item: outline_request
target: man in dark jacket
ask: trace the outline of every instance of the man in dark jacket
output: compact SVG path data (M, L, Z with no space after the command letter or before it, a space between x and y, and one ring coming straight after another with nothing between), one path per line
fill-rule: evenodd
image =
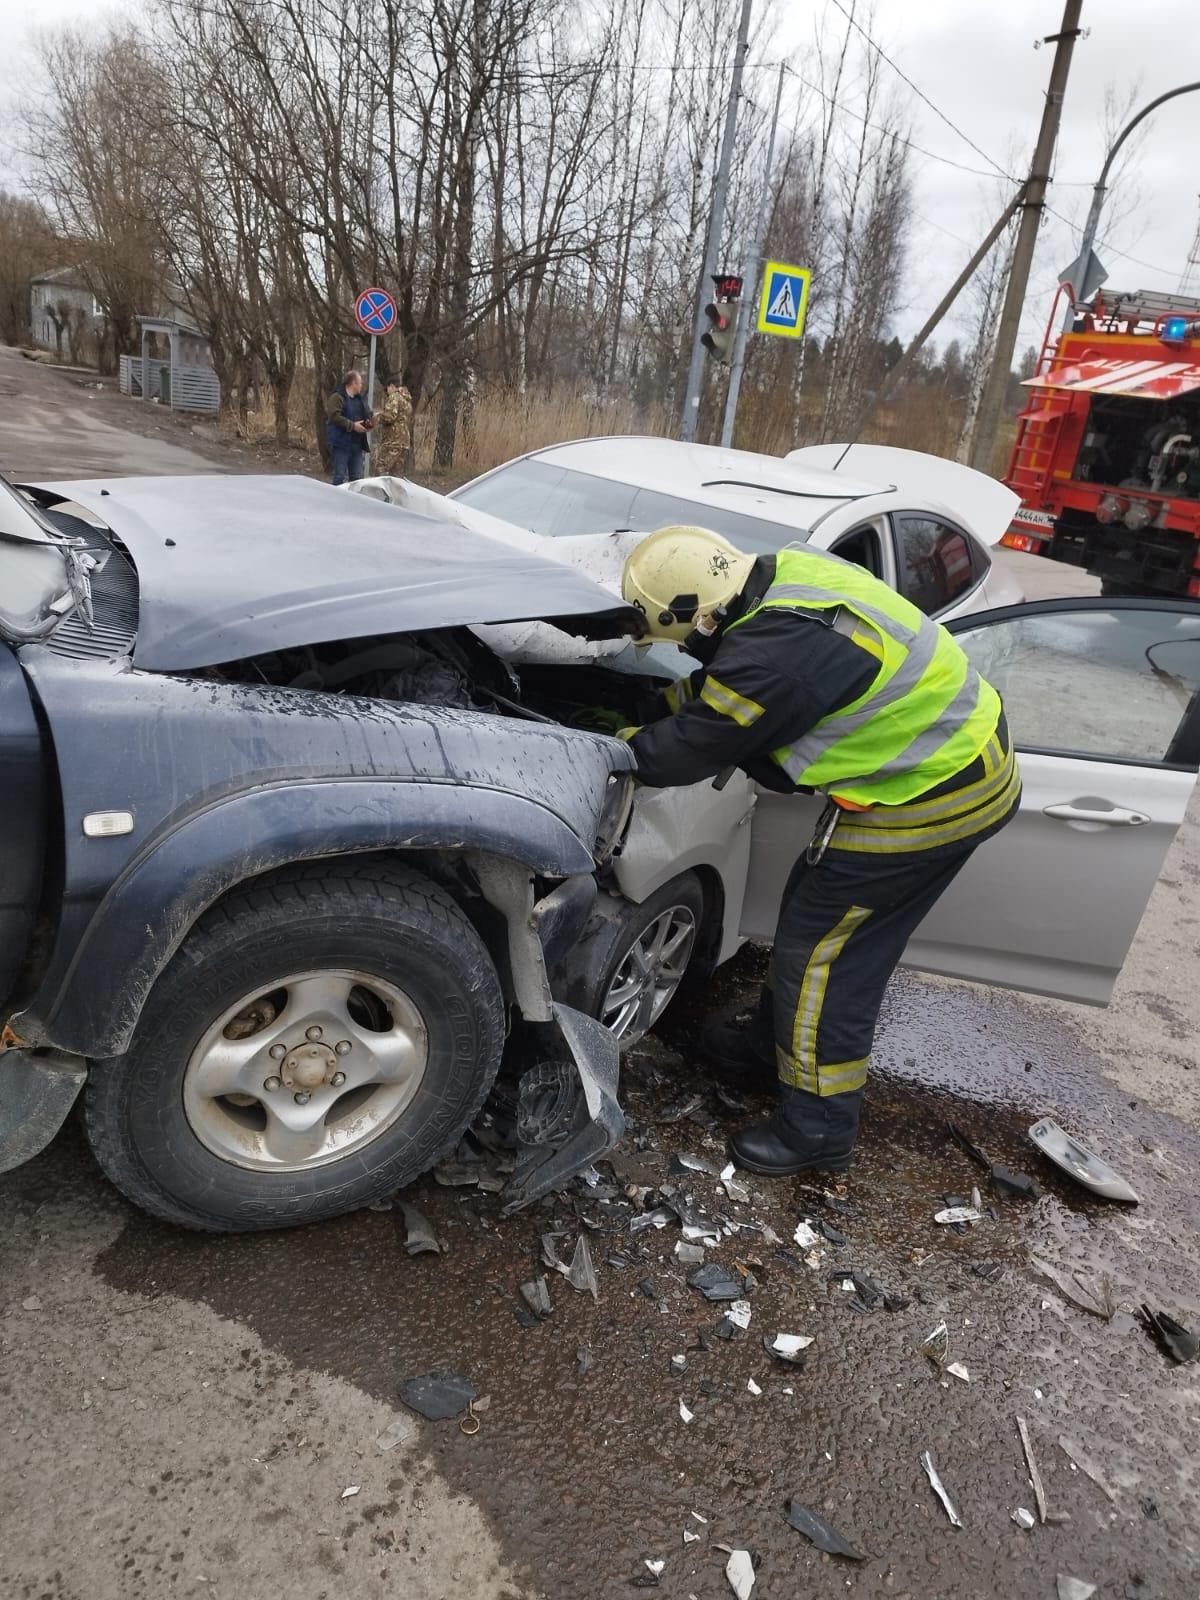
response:
M326 440L331 456L333 486L355 481L365 476L369 449L369 431L374 424L362 394L364 383L362 372L352 370L346 374L341 385L326 400Z
M708 530L676 526L653 533L633 550L624 567L623 594L645 617L645 637L678 643L705 665L666 693L665 717L627 733L642 782L658 787L692 784L736 766L772 790L821 793L827 802L816 831L784 886L769 983L757 1008L744 1018L709 1025L705 1047L718 1064L746 1075L778 1077L779 1108L770 1120L733 1133L729 1150L740 1167L768 1175L843 1169L850 1163L876 1023L885 988L914 930L980 844L1001 829L1017 810L1021 791L1002 704L949 633L864 569L802 544L756 560Z

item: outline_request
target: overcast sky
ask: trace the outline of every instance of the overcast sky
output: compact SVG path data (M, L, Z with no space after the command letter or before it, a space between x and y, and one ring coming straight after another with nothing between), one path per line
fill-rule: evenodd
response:
M933 103L994 161L1021 176L1028 170L1052 58L1052 48L1033 49L1034 40L1058 30L1062 0L876 0L873 37ZM1197 0L1084 0L1082 22L1091 35L1076 45L1049 205L1079 226L1105 153L1102 120L1106 85L1138 90L1137 106L1176 85L1200 78L1200 35L1196 31ZM1109 287L1176 289L1200 218L1200 97L1198 93L1169 104L1148 118L1146 136L1116 204L1132 208L1108 238L1102 218L1100 255L1109 270ZM997 183L946 163L989 171L987 162L884 68L908 100L915 142L939 160L912 153L917 224L896 329L902 338L912 334L956 274L1000 206ZM0 0L0 52L10 84L30 26L101 17L115 8L100 0ZM1026 342L1041 333L1059 272L1075 256L1076 240L1065 224L1051 218L1043 232L1033 273L1023 335ZM794 54L799 68L821 0L777 0L781 17L773 59ZM753 95L769 100L771 72L759 70L747 85ZM723 0L733 22L737 18L736 0ZM943 338L963 330L951 320Z

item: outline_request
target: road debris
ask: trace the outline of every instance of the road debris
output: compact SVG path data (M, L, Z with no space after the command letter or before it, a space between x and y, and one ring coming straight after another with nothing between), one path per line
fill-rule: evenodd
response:
M1165 1312L1156 1312L1147 1304L1142 1304L1139 1312L1140 1319L1148 1334L1153 1338L1165 1355L1176 1364L1185 1364L1194 1360L1200 1350L1200 1336L1189 1331Z
M930 1451L924 1451L920 1458L920 1462L934 1491L940 1500L952 1525L957 1528L962 1528L963 1524L955 1504L938 1473Z
M749 1393L755 1396L761 1396L763 1392L762 1389L752 1377L747 1382L747 1389Z
M1077 1273L1069 1280L1052 1265L1035 1256L1031 1258L1031 1265L1037 1274L1053 1284L1068 1301L1079 1309L1104 1321L1111 1321L1115 1313L1111 1280L1106 1274L1101 1281L1102 1295L1098 1297L1082 1284Z
M675 1123L683 1120L704 1106L704 1094L695 1093L670 1102L659 1111L654 1119L657 1123Z
M1069 1134L1050 1118L1044 1118L1029 1129L1029 1136L1043 1153L1082 1185L1102 1197L1133 1204L1138 1204L1138 1196L1132 1188L1108 1163Z
M965 1366L959 1362L955 1362L947 1365L943 1368L944 1372L957 1378L964 1382L970 1382L969 1373Z
M1029 1531L1035 1526L1035 1519L1032 1513L1026 1508L1018 1507L1011 1514L1011 1520L1024 1530Z
M685 1423L691 1423L694 1419L694 1414L688 1407L681 1396L678 1401L678 1409L681 1420Z
M647 1275L637 1282L638 1289L644 1297L650 1300L659 1300L659 1291L654 1279Z
M963 1224L973 1224L983 1220L983 1214L981 1210L973 1206L963 1205L954 1205L946 1208L934 1214L933 1220L936 1224L952 1226Z
M576 1352L576 1360L577 1374L582 1377L591 1371L595 1364L595 1358L589 1347L580 1347Z
M1035 1200L1041 1197L1041 1190L1030 1176L1023 1172L1013 1170L1003 1164L996 1163L989 1170L989 1177L993 1193L1002 1198L1025 1199Z
M970 1137L965 1131L948 1118L945 1123L945 1127L952 1140L967 1154L969 1158L986 1171L992 1166L989 1157Z
M375 1445L381 1452L388 1452L407 1440L415 1431L414 1425L407 1417L397 1416L385 1429L376 1436Z
M815 1336L807 1336L777 1332L772 1339L765 1335L762 1340L764 1348L778 1359L789 1364L803 1365L803 1352L813 1344Z
M802 1250L811 1250L819 1244L820 1236L817 1230L807 1220L801 1220L794 1233L793 1240Z
M1113 1504L1117 1504L1117 1496L1106 1480L1100 1467L1093 1457L1074 1441L1061 1434L1058 1439L1060 1447L1076 1467L1092 1480Z
M464 1376L451 1370L435 1369L428 1373L403 1379L399 1386L399 1395L404 1404L428 1420L434 1421L445 1420L458 1416L479 1394L477 1386Z
M31 1295L22 1301L22 1309L31 1312L35 1312L42 1309L42 1300L36 1295Z
M1057 1600L1089 1600L1097 1591L1096 1585L1059 1573L1056 1578L1057 1590Z
M671 1357L670 1369L672 1377L681 1377L686 1370L688 1363L686 1354L676 1354Z
M407 1202L399 1202L406 1229L405 1251L410 1256L445 1253L447 1246L437 1235L428 1218L415 1206Z
M669 1175L678 1176L686 1172L700 1173L713 1177L719 1177L720 1169L717 1164L705 1158L689 1152L683 1152L671 1157L668 1167Z
M940 1368L944 1366L949 1352L948 1328L946 1322L941 1322L927 1334L920 1347L923 1353Z
M867 1560L866 1555L858 1550L836 1529L818 1514L794 1498L786 1501L786 1515L789 1525L808 1539L819 1549L829 1554L842 1556L855 1561Z
M682 1541L685 1546L694 1542L699 1542L702 1536L687 1529L683 1529Z
M1040 1522L1045 1523L1047 1519L1047 1503L1043 1483L1034 1455L1027 1423L1023 1417L1017 1416L1016 1423L1024 1454L1031 1484L1034 1492Z
M686 1275L688 1285L699 1290L709 1301L740 1300L744 1292L744 1281L742 1277L734 1274L729 1267L716 1263L709 1263L694 1269Z
M738 1600L748 1600L755 1583L755 1571L751 1553L743 1549L735 1549L730 1551L725 1573L728 1582Z
M648 1571L657 1578L661 1575L665 1567L665 1559L644 1559L644 1564Z
M553 1308L550 1300L546 1278L542 1275L533 1280L522 1282L519 1286L519 1292L530 1312L538 1322L544 1321L551 1315Z
M340 1498L343 1500L357 1496L361 1491L361 1485L348 1485L342 1492Z
M681 1263L689 1265L702 1265L705 1260L705 1250L702 1245L689 1243L681 1238L676 1244L674 1250L674 1255Z
M749 1327L753 1310L747 1300L739 1299L732 1302L725 1313L725 1318L735 1327L744 1331Z

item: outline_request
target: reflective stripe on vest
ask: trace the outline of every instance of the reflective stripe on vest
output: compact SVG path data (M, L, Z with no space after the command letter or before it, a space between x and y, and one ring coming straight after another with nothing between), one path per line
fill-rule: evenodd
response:
M1000 713L999 697L971 666L963 651L947 632L879 580L839 558L808 550L784 549L776 557L776 579L755 609L732 626L739 626L762 609L845 609L859 621L850 636L880 664L870 688L852 704L827 716L792 744L772 751L772 758L797 785L812 787L859 804L901 805L952 777L975 760L996 728Z

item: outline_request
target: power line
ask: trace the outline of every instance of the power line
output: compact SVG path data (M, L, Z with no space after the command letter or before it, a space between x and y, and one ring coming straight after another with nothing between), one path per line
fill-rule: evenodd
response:
M1008 172L959 128L899 66L883 49L840 0L833 0L834 4L874 50L927 106L962 140L994 169L996 173L1014 183L1021 181Z

